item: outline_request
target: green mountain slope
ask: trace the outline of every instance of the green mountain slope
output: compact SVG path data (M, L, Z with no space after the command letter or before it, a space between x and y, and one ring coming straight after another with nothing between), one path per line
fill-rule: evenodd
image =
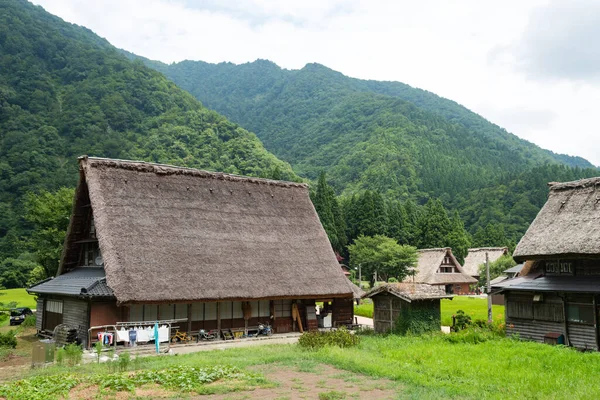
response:
M180 89L162 75L138 62L131 61L106 41L85 28L69 24L24 0L0 0L0 258L16 251L19 236L28 231L21 217L21 201L26 191L55 190L62 186L74 186L78 177L76 157L85 154L117 158L138 159L257 176L275 175L288 179L298 179L289 166L265 150L257 137L217 113L203 107L194 97Z
M454 102L398 82L381 82L352 79L318 64L309 64L299 70L284 70L269 61L261 60L241 65L186 61L169 65L142 59L148 65L160 71L207 105L256 133L268 149L282 159L291 163L297 173L315 179L322 170L327 171L327 177L338 193L347 195L367 189L379 191L390 198L413 198L423 204L428 197L440 197L448 208L458 210L472 233L491 224L502 224L507 234L517 237L522 234L543 203L547 181L575 179L598 174L592 164L581 158L555 154L517 137Z

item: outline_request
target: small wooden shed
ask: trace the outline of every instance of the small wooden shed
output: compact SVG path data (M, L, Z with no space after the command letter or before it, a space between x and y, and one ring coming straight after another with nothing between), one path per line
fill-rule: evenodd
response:
M446 298L453 298L453 296L446 294L443 286L418 283L413 283L406 282L398 283L384 284L376 287L363 296L366 298L372 298L374 305L374 331L381 333L395 331L399 322L401 317L417 312L426 313L431 316L434 321L437 321L437 328L441 330L441 321L440 300Z

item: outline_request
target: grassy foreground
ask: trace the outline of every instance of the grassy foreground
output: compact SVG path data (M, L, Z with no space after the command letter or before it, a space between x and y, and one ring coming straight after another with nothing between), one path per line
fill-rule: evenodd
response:
M462 310L474 320L478 319L487 320L487 299L483 298L470 297L466 296L455 296L452 300L444 299L441 303L441 313L442 325L447 326L452 326L452 317L458 310ZM355 314L373 319L373 305L370 300L354 307ZM492 313L494 321L504 321L504 306L498 305L492 305Z
M301 371L318 370L320 364L328 364L340 369L376 378L387 378L399 384L398 398L445 398L470 399L493 398L559 399L600 398L600 353L581 353L568 348L551 346L508 339L497 339L478 344L450 343L443 334L430 336L414 337L389 336L385 337L363 337L359 347L343 349L330 347L315 351L306 351L295 345L275 345L206 352L170 357L149 357L137 360L135 364L138 370L156 370L213 367L217 365L228 365L245 370L250 366L261 365L265 368L278 368L278 365L290 366ZM0 386L0 393L7 393L8 389L44 378L31 379L33 375L46 376L49 382L64 382L61 376L78 376L101 382L105 379L122 379L109 373L106 365L89 364L78 368L54 367L26 372L31 380L11 383L6 387ZM122 380L132 375L125 373Z

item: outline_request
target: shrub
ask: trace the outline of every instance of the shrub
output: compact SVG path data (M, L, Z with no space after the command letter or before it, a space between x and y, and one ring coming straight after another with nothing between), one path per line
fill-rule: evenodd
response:
M128 352L124 352L119 355L118 359L118 363L119 369L122 373L124 371L129 367L131 360L130 354Z
M55 355L56 359L56 363L60 366L63 366L66 358L65 353L66 353L64 348L59 348L58 350L57 348Z
M397 283L398 281L395 277L391 277L388 279L388 283Z
M0 348L10 348L14 349L17 345L16 332L12 330L9 331L5 333L0 333Z
M360 338L357 336L349 332L346 328L342 327L342 328L335 330L323 332L318 331L306 332L301 335L297 343L302 347L307 349L314 350L327 346L335 346L343 348L355 346L360 342Z
M467 314L465 314L463 310L458 310L456 314L454 316L454 324L452 327L455 332L457 332L461 330L466 328L467 326L471 324L471 317Z
M403 309L403 310L394 327L394 333L405 335L409 334L418 335L433 331L436 332L440 330L440 316L437 310L429 309L419 309L415 310L409 309Z
M28 315L24 320L21 325L21 327L26 328L35 327L36 325L36 315L34 314L30 315Z
M78 345L74 343L64 346L65 355L64 355L68 365L73 366L80 364L83 356L83 352L82 348Z
M99 363L99 359L100 359L103 348L103 345L101 341L99 341L94 344L94 352L96 353L97 359L97 363Z
M375 336L379 335L379 334L375 332L373 328L369 327L360 327L359 329L355 330L355 335L366 336Z

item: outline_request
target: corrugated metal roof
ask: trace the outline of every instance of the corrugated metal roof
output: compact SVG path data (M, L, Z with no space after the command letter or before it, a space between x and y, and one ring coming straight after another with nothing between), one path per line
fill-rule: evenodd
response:
M567 277L561 276L543 276L535 279L526 279L522 277L508 280L494 286L496 288L500 288L510 290L525 291L548 292L569 292L592 293L600 293L600 277L578 276Z
M79 295L100 296L113 296L112 290L106 285L105 278L105 273L103 268L91 267L81 267L69 272L29 288L28 292L42 294L59 294L75 296Z
M521 263L502 272L504 272L509 274L514 273L520 273L524 265L524 263Z

